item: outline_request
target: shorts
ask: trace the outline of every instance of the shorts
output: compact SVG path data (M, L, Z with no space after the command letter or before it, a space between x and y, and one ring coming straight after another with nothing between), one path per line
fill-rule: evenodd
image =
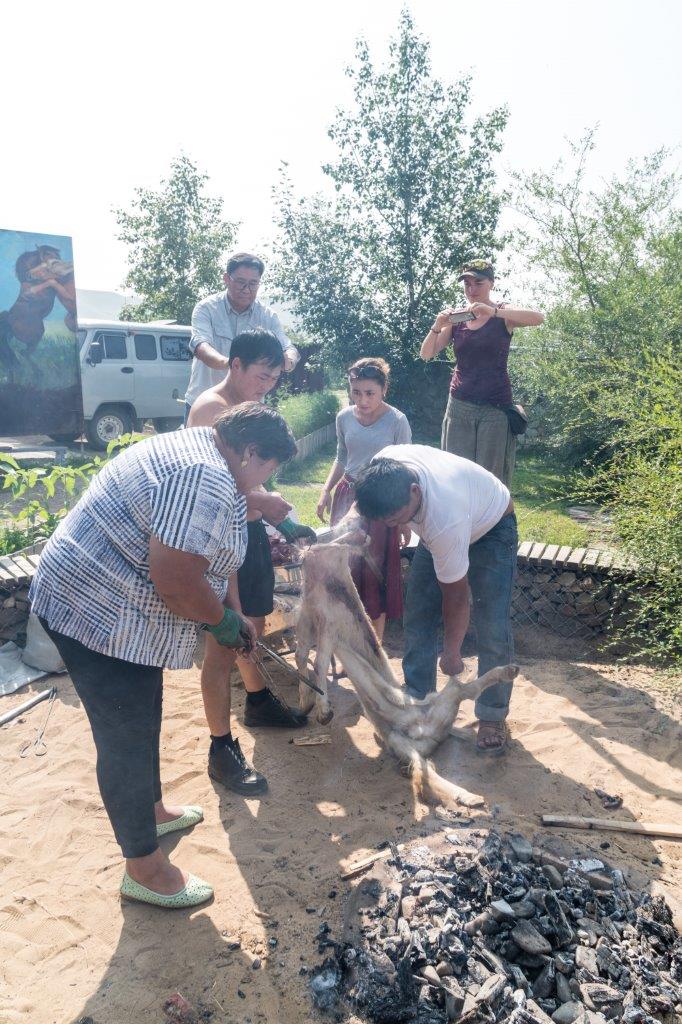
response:
M245 559L237 574L241 606L244 614L250 617L262 617L272 613L274 605L274 595L275 575L272 561L270 544L264 522L260 519L247 522L248 541Z

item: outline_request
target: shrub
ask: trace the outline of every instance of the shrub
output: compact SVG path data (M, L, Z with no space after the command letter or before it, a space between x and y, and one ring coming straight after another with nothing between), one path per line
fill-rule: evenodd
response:
M286 396L277 402L277 411L283 416L293 433L295 438L299 439L334 421L340 405L339 395L331 390L325 390L310 394L304 393Z

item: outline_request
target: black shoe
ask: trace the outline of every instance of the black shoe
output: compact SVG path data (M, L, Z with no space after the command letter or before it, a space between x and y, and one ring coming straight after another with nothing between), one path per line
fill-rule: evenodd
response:
M268 786L266 778L249 765L240 748L239 741L235 740L217 750L209 752L208 774L213 779L227 788L244 795L248 796L261 794L267 790Z
M247 697L245 709L244 724L249 727L261 726L299 728L307 724L307 715L287 705L273 692L268 687L263 691L266 697L256 704L250 702Z

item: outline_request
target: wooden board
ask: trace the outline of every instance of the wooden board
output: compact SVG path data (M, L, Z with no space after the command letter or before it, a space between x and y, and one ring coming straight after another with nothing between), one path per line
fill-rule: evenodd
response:
M529 555L529 561L539 561L544 550L545 550L546 544L537 542L533 544L532 548Z
M518 545L517 554L517 561L524 563L526 562L533 546L534 542L530 541L525 541Z
M599 549L588 549L581 563L581 568L586 569L592 569L596 567L601 553Z
M540 565L545 568L551 568L554 564L560 549L559 545L551 544L546 546L540 558Z
M682 825L676 825L672 823L660 823L591 818L576 816L542 815L542 823L549 826L574 828L586 830L604 830L626 832L672 838L682 839Z
M586 553L586 549L582 548L575 548L567 558L565 564L565 569L570 570L577 569L580 565Z
M555 562L555 566L565 566L565 563L572 551L572 547L564 545L560 549L556 557Z

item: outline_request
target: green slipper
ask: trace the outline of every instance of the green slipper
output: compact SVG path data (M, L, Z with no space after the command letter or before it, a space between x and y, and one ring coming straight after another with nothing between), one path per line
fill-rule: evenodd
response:
M156 829L157 838L173 832L191 827L203 820L203 811L201 807L197 806L187 806L183 808L183 814L177 818L161 824L157 824Z
M190 874L187 883L179 892L169 895L165 895L155 892L136 882L125 871L120 888L121 896L128 899L168 909L175 909L195 906L210 900L214 894L214 890L210 885L194 875Z

